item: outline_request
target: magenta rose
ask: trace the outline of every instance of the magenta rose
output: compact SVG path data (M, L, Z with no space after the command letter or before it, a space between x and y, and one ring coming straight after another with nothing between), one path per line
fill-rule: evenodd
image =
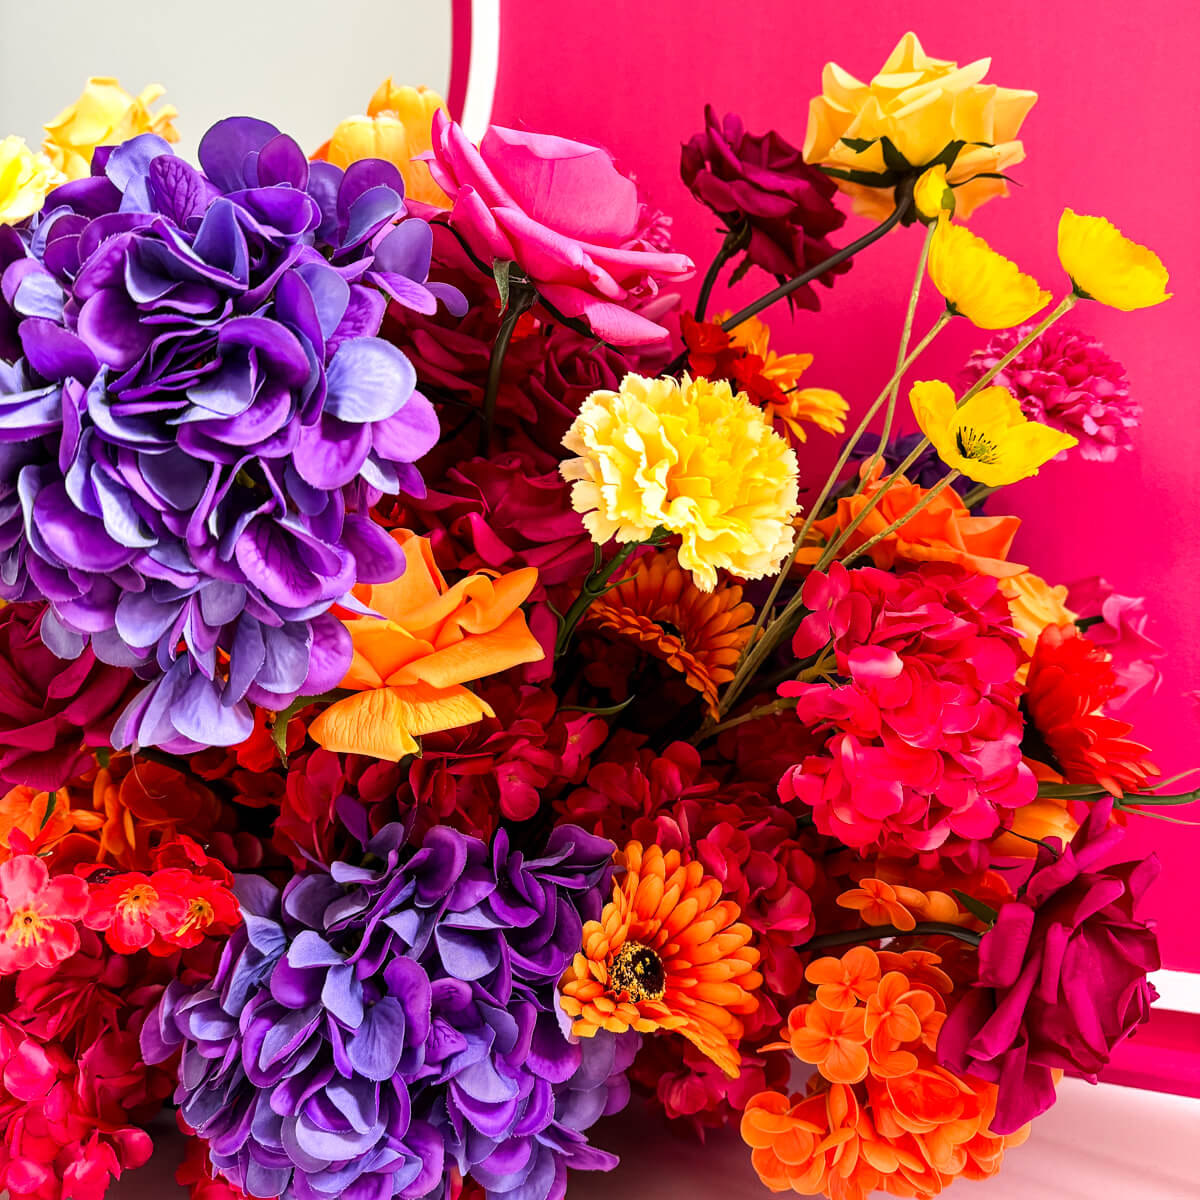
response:
M1146 1020L1156 994L1146 975L1160 966L1156 935L1139 914L1141 898L1160 870L1157 857L1100 867L1124 832L1110 822L1111 800L1097 803L1073 840L1058 857L1043 848L1026 887L1015 901L1004 904L979 947L979 980L951 1012L938 1038L939 1061L951 1070L998 1083L997 1111L990 1130L999 1135L1013 1132L1051 1106L1055 1098L1053 1070L1071 1071L1094 1082L1116 1046Z
M90 748L107 746L113 723L132 694L134 681L131 671L100 663L88 647L76 660L61 660L44 645L39 632L44 608L37 603L19 603L0 608L0 763L0 782L9 786L26 785L41 791L55 790L92 763Z
M729 231L745 231L744 256L735 273L735 280L755 265L781 281L797 276L831 256L836 251L827 236L845 224L845 216L832 201L837 187L822 171L804 162L802 152L773 130L761 135L748 134L739 115L729 114L719 121L711 105L705 108L705 129L691 138L681 149L681 177L695 198L719 215ZM808 310L820 307L811 284L792 294L792 302ZM844 273L851 265L848 260L819 277L824 286L832 286L834 275Z
M686 279L694 269L690 258L661 250L652 217L639 200L635 183L618 172L608 151L564 138L490 126L477 149L457 124L439 112L433 122L433 147L428 159L430 171L452 202L449 222L482 261L511 260L527 275L543 299L568 317L584 319L598 337L617 345L635 345L666 339L668 331L640 311L655 295L661 282Z

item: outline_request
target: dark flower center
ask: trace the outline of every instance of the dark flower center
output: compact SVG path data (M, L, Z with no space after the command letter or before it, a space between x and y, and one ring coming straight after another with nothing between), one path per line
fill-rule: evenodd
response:
M609 966L610 984L614 992L626 992L632 1001L660 1000L665 992L665 972L661 958L653 949L637 941L626 941Z
M957 449L963 457L986 464L994 464L998 459L998 448L995 442L983 434L973 429L961 427L955 433Z

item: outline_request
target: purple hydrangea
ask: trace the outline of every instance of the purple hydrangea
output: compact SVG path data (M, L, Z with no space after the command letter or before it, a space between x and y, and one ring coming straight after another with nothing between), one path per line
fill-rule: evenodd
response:
M339 862L292 879L280 893L257 876L238 881L245 923L229 940L212 981L199 986L170 985L141 1035L146 1060L160 1062L182 1047L177 1101L188 1124L208 1140L213 1165L252 1196L305 1200L447 1197L452 1168L481 1184L488 1196L516 1200L562 1200L568 1169L610 1169L617 1160L588 1144L584 1132L598 1117L623 1107L629 1094L624 1075L639 1045L635 1034L572 1041L555 985L581 943L583 922L598 917L611 876L612 843L568 825L553 830L543 854L528 858L500 831L491 847L446 827L435 827L414 853L399 825L388 826L368 842L363 865Z
M243 740L252 729L252 704L278 708L338 684L351 654L343 626L327 611L358 582L388 582L403 569L399 549L367 512L382 493L424 493L415 462L436 442L439 426L404 354L377 335L389 299L420 312L461 305L458 291L427 280L433 236L426 221L406 216L400 172L388 162L367 159L346 169L308 161L295 142L264 121L235 117L214 125L201 142L197 170L151 134L96 153L92 177L61 186L26 227L0 236L0 356L13 361L0 367L0 595L50 601L42 635L56 654L73 658L89 643L104 662L132 667L149 682L114 730L114 744L160 745L177 752Z
M1075 436L1079 446L1056 456L1060 462L1077 452L1084 460L1112 462L1121 450L1132 448L1131 431L1139 426L1142 407L1132 399L1124 366L1110 356L1096 338L1067 326L1051 327L1024 349L994 378L994 384L1008 388L1018 400L1026 417ZM968 386L992 368L1033 326L999 332L988 345L972 354L961 378Z

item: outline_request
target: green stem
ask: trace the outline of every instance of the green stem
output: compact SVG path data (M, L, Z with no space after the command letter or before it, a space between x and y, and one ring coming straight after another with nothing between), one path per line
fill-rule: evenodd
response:
M555 658L561 657L568 646L575 628L593 601L605 592L609 581L641 546L655 543L654 536L646 542L631 542L623 546L608 563L591 573L585 581L579 595L564 616L556 639Z
M933 233L936 226L930 223L926 230L910 295L897 358L897 371L906 358ZM887 408L878 446L867 465L867 475L882 457L892 429L901 379L897 378L888 394Z
M848 945L862 944L887 938L933 936L950 936L976 947L980 944L982 934L950 924L935 922L919 922L910 930L901 930L894 926L881 926L865 929L842 931L818 936L796 949L802 952Z
M787 297L795 291L819 278L830 270L881 238L904 219L913 205L912 193L910 189L898 198L895 209L884 221L822 262L790 280L783 283L736 312L721 325L728 332L779 300Z
M514 330L521 316L531 308L536 298L536 292L531 288L514 285L509 293L507 310L504 314L490 354L483 405L483 424L481 432L480 453L486 454L489 448L494 427L497 401L504 359Z
M766 703L728 720L704 726L691 741L691 744L696 745L727 730L760 718L776 714L795 706L795 698L785 698Z
M972 509L993 493L999 488L983 484L978 484L965 495L963 499L964 506L968 509Z
M744 223L737 228L728 230L725 237L702 282L694 310L695 319L699 322L703 321L712 290L716 283L722 268L731 257L743 248L748 240L749 225Z

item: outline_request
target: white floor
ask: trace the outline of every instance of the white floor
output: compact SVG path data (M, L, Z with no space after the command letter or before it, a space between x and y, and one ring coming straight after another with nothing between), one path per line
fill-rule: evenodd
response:
M956 1183L950 1196L969 1200L1200 1200L1200 1101L1110 1085L1093 1086L1067 1079L1061 1087L1059 1104L1037 1122L1029 1142L1009 1155L1000 1176L986 1183ZM663 1119L636 1107L613 1119L599 1141L622 1154L622 1165L611 1175L577 1174L570 1183L567 1200L766 1200L770 1194L755 1178L745 1146L729 1130L703 1147L670 1134ZM156 1155L145 1168L127 1175L109 1191L110 1200L172 1200L185 1194L172 1180L182 1140L166 1123L156 1137Z

